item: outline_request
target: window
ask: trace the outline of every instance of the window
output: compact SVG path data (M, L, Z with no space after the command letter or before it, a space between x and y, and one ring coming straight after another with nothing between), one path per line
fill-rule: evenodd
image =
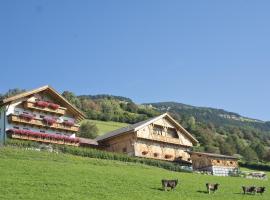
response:
M45 116L44 115L40 115L40 117L42 120Z
M17 115L19 115L19 111L17 111L13 112Z
M40 130L41 133L45 133L45 131L44 130Z
M233 164L232 160L231 162L230 160L230 164Z
M23 114L30 114L27 112L23 111Z
M127 148L125 147L122 149L123 153L126 153L127 152Z
M162 135L163 129L164 128L160 127L154 126L153 131L153 133L158 135Z
M217 160L217 163L220 163L220 160Z
M24 127L23 129L25 130L29 130L29 128Z
M21 129L17 126L12 127L15 129Z
M172 128L168 128L167 132L169 137L176 138L178 138L178 135L176 129Z

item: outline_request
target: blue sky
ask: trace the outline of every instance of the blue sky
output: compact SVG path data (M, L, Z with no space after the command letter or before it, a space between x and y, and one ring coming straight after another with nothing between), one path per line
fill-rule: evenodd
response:
M107 93L129 97L138 103L146 102L175 101L194 105L221 108L239 113L246 116L270 121L270 94L269 90L270 80L270 11L270 5L269 1L228 0L224 1L178 1L160 1L156 0L140 1L106 1L100 0L94 1L82 0L74 1L58 0L54 1L24 0L1 0L0 5L0 67L1 71L0 86L0 93L15 87L30 89L48 84L60 91L69 90L77 94L94 94Z

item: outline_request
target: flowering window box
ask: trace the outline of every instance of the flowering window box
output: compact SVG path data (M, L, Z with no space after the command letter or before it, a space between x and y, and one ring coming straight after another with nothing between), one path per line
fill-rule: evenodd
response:
M173 157L172 155L166 154L165 157L167 159L169 159Z
M45 108L49 106L49 103L45 101L38 101L34 104L38 107Z
M60 105L52 103L49 103L48 107L54 110L57 110L60 106Z
M34 119L34 116L30 114L28 114L22 113L24 114L20 114L19 117L28 121L30 121Z
M142 155L147 155L148 153L148 151L144 151L143 150Z
M154 153L154 157L158 157L159 155L159 153Z
M74 126L74 122L70 121L64 121L63 124L64 126L68 126L69 127Z
M57 142L59 141L71 144L75 144L79 143L79 138L72 138L68 136L56 134L51 134L36 132L30 130L14 129L9 129L11 130L7 130L11 133L17 135L22 138L26 136L28 138L26 139L33 138L37 138L45 141L46 140L50 140L52 143L53 141Z
M43 117L43 120L46 124L51 126L55 123L56 123L57 120L54 118L45 117L44 119Z

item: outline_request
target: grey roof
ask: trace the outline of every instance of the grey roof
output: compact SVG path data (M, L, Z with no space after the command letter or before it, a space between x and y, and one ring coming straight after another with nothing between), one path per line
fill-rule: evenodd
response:
M225 155L219 154L210 153L202 152L191 152L191 154L205 155L206 156L220 158L224 158L227 159L225 158L230 159L239 159L237 157Z
M120 134L128 132L133 131L138 127L139 127L144 124L146 124L146 123L151 121L154 120L160 116L156 116L158 117L151 118L147 120L142 121L131 125L129 125L125 127L109 132L103 135L97 137L96 140L97 141L99 141L109 138L116 136Z
M79 143L82 144L87 144L97 146L98 145L97 141L93 139L83 138L79 137L79 141L80 139Z
M135 130L140 128L141 127L146 126L155 121L164 117L167 117L171 119L178 127L182 129L184 134L185 134L192 140L194 144L197 144L199 142L193 136L178 123L167 113L165 113L156 117L151 118L147 120L139 122L135 124L124 127L113 131L103 135L96 138L97 141L100 141L117 136L118 135L126 133L135 131Z

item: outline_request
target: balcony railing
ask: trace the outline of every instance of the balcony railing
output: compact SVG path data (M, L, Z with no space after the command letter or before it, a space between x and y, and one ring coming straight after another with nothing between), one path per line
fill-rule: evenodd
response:
M13 129L8 130L8 132L9 134L10 132L11 137L16 139L29 140L46 143L62 144L66 145L79 146L79 142L81 141L77 138L71 138L67 136L55 134L50 134L35 132L27 130Z
M179 139L175 138L165 137L167 136L157 135L153 134L149 136L149 137L142 134L138 134L140 135L137 135L137 137L147 139L154 140L162 142L170 143L175 144L180 144L180 143Z
M79 128L79 126L75 124L71 126L69 126L64 123L54 122L56 123L48 123L47 121L40 119L33 119L27 118L17 115L12 114L8 116L8 118L9 122L18 123L22 123L24 124L36 126L45 128L49 128L54 129L67 131L78 132Z
M24 103L24 107L28 109L31 109L44 112L48 112L60 115L64 115L66 112L66 108L57 106L56 104L48 104L48 106L38 106L36 102L25 101ZM50 105L52 106L49 106Z

